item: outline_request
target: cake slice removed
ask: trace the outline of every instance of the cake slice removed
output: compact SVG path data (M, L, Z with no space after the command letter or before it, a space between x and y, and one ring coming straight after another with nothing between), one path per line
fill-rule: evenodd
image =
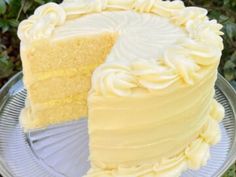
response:
M81 36L71 37L61 40L41 40L35 41L27 47L22 46L21 51L23 65L24 81L25 86L28 92L28 100L30 100L22 112L21 117L21 121L25 131L32 129L46 127L50 125L77 119L87 116L87 95L90 88L91 75L95 68L104 62L116 40L116 34L105 32L104 33Z

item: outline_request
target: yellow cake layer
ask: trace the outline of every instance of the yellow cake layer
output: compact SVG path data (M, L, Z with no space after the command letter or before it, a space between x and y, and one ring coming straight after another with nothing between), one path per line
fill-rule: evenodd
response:
M22 48L22 57L24 77L24 83L28 92L28 99L30 100L30 104L27 109L31 118L23 118L22 122L25 129L33 129L47 126L54 123L58 123L76 119L87 115L87 94L90 88L91 75L94 69L102 63L103 63L114 44L117 36L115 33L101 33L87 36L79 36L72 38L68 38L61 40L43 40L35 41L30 47Z
M32 74L42 72L48 72L55 70L59 70L71 68L79 68L80 66L84 67L91 64L98 64L102 63L114 44L116 39L116 33L104 33L97 34L83 35L72 37L70 37L58 40L41 40L33 42L29 48L28 46L25 50L23 49L21 53L23 62L23 71L24 69L26 83L30 76L29 73Z
M90 87L90 80L88 80L89 76L85 76L77 74L78 75L76 75L72 77L56 77L36 82L29 87L29 90L31 90L31 92L29 92L30 99L32 104L43 103L49 102L52 100L59 99L63 99L67 97L71 97L75 96L79 94L85 94L85 92L87 92Z
M77 76L82 76L80 77L88 76L90 77L92 72L94 71L94 68L96 68L97 64L95 61L94 63L82 66L82 64L79 68L72 66L72 68L60 69L50 70L44 71L46 72L41 72L35 73L26 79L29 86L33 85L35 83L57 77L65 77L69 78ZM77 74L80 73L80 75Z

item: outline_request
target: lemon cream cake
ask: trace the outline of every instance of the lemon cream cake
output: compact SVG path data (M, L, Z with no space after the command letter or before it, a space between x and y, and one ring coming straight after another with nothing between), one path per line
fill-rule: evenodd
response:
M88 116L90 143L90 155L91 167L86 176L91 177L177 177L187 168L197 169L206 164L209 157L209 147L219 142L221 136L219 123L224 116L224 109L214 98L214 86L217 76L217 69L223 47L221 25L207 17L207 10L197 7L185 7L182 1L142 0L65 0L61 4L49 3L39 7L31 17L20 24L18 34L21 41L21 54L23 65L24 83L28 92L27 103L21 114L20 120L25 131L31 130Z

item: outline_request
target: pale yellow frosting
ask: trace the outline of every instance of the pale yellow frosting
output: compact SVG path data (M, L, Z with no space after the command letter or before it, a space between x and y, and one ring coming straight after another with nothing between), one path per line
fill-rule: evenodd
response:
M220 139L220 130L218 124L224 116L224 108L214 100L214 86L217 75L217 69L223 48L221 26L214 20L209 20L207 16L207 10L196 7L185 7L182 1L139 0L66 0L60 6L50 2L38 9L34 15L20 25L18 34L22 41L24 47L29 46L32 41L47 38L54 40L60 40L79 35L106 32L118 32L119 36L117 41L105 62L96 69L92 77L92 85L88 99L89 114L90 158L92 166L86 177L178 177L186 168L197 169L206 164L209 157L209 146L217 143Z
M116 99L114 95L101 95L95 91L91 91L88 98L89 108L89 124L91 154L92 161L100 163L117 165L121 163L129 165L135 162L144 161L147 163L152 159L159 161L163 158L174 156L182 150L195 138L200 134L201 130L207 122L209 117L209 111L211 107L214 93L213 88L216 76L214 73L202 79L201 82L197 82L194 86L188 86L180 88L177 84L170 86L176 90L165 89L161 92L150 91L134 89L129 92L121 93ZM153 153L149 154L150 150ZM111 86L112 90L115 88Z
M48 4L41 6L35 10L34 15L33 15L29 18L28 19L21 22L19 26L18 33L19 38L20 38L23 43L27 43L44 38L50 37L54 30L56 26L61 25L65 22L66 14L63 8L60 6L54 3L48 3Z
M169 135L170 131L174 133L181 131L181 126L175 122L167 122L170 127L168 130L166 127L158 126L157 129L166 133L161 135L167 139L167 144L161 144L152 150L150 159L145 155L150 154L140 149L140 153L136 153L131 164L121 163L118 166L113 163L119 159L128 159L135 153L133 149L126 153L127 149L121 153L119 152L119 148L126 148L125 146L141 141L149 141L150 135L145 135L145 131L140 130L139 132L132 136L132 130L127 129L124 137L120 137L116 136L122 133L112 130L106 130L110 133L103 131L105 134L101 134L99 141L96 141L96 145L102 143L108 143L108 140L104 140L109 134L111 139L109 141L113 146L106 147L104 152L98 150L100 154L95 154L100 156L102 161L107 158L107 154L114 159L109 159L109 165L106 163L94 161L93 166L86 176L91 177L127 177L131 176L138 177L148 177L152 176L165 177L177 177L188 168L196 170L207 163L210 156L209 147L219 142L220 136L219 121L221 121L223 117L222 106L214 100L210 104L211 110L204 119L205 122L203 128L199 130L200 135L191 143L186 147L181 140L184 136L191 134L192 131L196 125L189 124L188 121L182 122L182 129L187 126L189 130L184 132L184 134L179 134L173 135L173 139L171 140ZM163 152L167 148L165 156L170 158L163 157L162 160L152 160L155 151L159 153L159 151ZM184 147L179 153L175 153L175 149L171 149L171 147L179 148ZM152 129L152 136L156 135L155 129ZM117 147L117 143L124 144L123 147ZM143 155L141 162L137 159ZM113 153L109 154L111 148ZM91 131L96 130L93 127ZM105 135L104 139L100 138ZM221 115L221 119L217 119ZM175 138L177 144L174 143ZM93 153L90 158L93 158ZM172 123L173 127L170 126L171 123ZM117 115L117 112L113 113ZM149 159L146 162L145 159ZM124 142L123 140L128 140ZM93 146L93 141L91 143Z

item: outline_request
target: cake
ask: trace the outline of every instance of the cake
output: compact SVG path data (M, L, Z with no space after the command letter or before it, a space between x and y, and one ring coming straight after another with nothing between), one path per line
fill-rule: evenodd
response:
M214 98L215 92L214 87L217 76L217 69L223 48L221 25L207 17L207 10L197 7L185 7L182 1L142 0L65 0L60 4L50 3L40 6L30 18L20 23L18 35L21 40L21 54L23 66L24 82L28 95L26 105L21 114L20 119L24 131L30 131L73 120L78 120L82 117L88 117L90 142L90 155L91 167L86 176L92 177L177 177L187 169L198 169L206 163L210 155L209 150L210 146L218 143L221 137L219 122L224 118L224 108Z

